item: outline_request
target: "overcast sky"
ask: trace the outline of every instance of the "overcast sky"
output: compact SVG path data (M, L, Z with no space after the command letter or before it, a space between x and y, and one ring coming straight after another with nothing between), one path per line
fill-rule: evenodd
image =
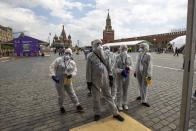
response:
M65 26L66 35L70 34L74 43L79 40L81 45L88 45L94 39L98 38L102 38L103 29L105 28L105 21L107 14L107 9L111 10L110 11L110 15L112 20L112 26L115 31L115 39L135 36L142 35L148 35L152 34L168 32L172 29L182 28L186 27L187 5L187 0L0 0L0 25L12 27L14 32L21 31L28 31L24 33L42 40L48 41L49 32L51 32L51 36L52 38L55 34L59 35L61 32L63 23Z

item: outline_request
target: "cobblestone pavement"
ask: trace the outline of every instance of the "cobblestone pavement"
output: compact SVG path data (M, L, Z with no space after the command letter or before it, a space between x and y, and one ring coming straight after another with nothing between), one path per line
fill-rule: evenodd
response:
M23 58L4 62L0 62L0 130L6 131L11 130L21 131L24 130L62 130L66 131L70 128L84 124L93 121L92 98L87 97L87 91L85 81L85 60L83 54L73 56L77 63L78 69L78 74L74 79L74 87L81 103L85 109L85 113L77 114L75 108L68 97L66 97L65 106L67 112L65 115L61 115L57 104L57 94L53 83L49 76L49 65L57 56L53 55L48 57L41 57ZM182 56L175 57L170 54L153 54L153 86L149 90L149 101L152 107L147 108L140 105L138 101L134 101L138 94L136 78L131 77L131 85L129 89L129 110L126 112L135 119L139 121L146 126L156 131L163 131L178 130L179 117L183 71L181 70L182 64ZM196 102L192 101L192 107L190 125L191 128L196 131ZM107 110L107 106L104 105L103 112L103 116L107 116L111 114ZM194 77L194 87L196 90L196 77ZM136 54L131 54L135 61Z

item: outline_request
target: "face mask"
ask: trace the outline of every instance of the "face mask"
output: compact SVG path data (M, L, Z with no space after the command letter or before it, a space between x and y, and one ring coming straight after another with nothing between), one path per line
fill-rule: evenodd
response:
M92 47L92 51L95 51L96 49L93 45Z
M102 49L103 51L103 48L100 44L97 48L97 50L101 51Z
M121 51L122 56L123 56L127 55L127 51L123 51L122 53Z
M111 51L108 49L106 49L105 52L108 53Z
M127 58L127 51L125 51L121 52L120 56L121 54L121 58L123 62L124 63L125 63Z
M145 50L143 48L139 48L139 52L143 52Z
M67 55L64 55L64 60L68 60L72 58L71 57L69 54L65 54Z
M104 58L104 54L103 47L100 45L99 45L96 50L96 53L102 58Z

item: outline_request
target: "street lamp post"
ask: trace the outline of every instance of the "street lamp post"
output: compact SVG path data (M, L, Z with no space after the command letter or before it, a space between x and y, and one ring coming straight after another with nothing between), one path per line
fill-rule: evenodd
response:
M49 44L49 48L51 46L50 42L51 34L50 32L48 38L49 42L48 40Z
M0 42L0 59L2 57L2 53L1 46L1 40Z
M153 45L155 45L153 47L155 51L156 45L156 38L153 39L154 43Z
M79 40L77 40L76 51L77 51L76 54L79 54Z
M79 40L77 40L77 45L79 48Z

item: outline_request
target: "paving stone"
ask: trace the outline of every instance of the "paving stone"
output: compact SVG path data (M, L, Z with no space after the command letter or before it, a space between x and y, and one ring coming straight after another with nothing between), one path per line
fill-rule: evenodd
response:
M159 130L164 126L162 124L158 123L154 125L153 124L153 129L155 130Z
M83 54L78 55L74 55L74 59L77 63L78 71L77 75L73 79L73 85L80 102L85 109L85 113L81 114L76 113L75 108L67 94L64 103L67 113L63 115L60 114L57 99L57 93L53 82L49 76L49 65L58 55L52 55L49 57L37 57L23 58L2 63L0 62L0 112L0 130L50 130L65 131L72 127L78 126L89 122L93 121L93 107L92 98L87 97L87 88L85 75L86 69L85 60ZM148 100L151 105L149 108L142 106L139 102L134 100L137 96L138 92L137 82L135 78L131 77L131 82L132 84L128 91L129 109L127 112L129 115L154 131L164 131L177 130L179 122L182 85L183 72L169 69L167 68L161 68L165 66L180 69L182 61L182 57L175 57L170 54L158 54L152 53L153 60L153 64L158 66L153 66L153 83L152 88L149 88L149 93ZM196 131L196 102L192 100L190 119L190 128ZM103 114L102 118L111 114L106 105L104 105ZM194 89L196 89L196 78L195 76L193 82ZM134 53L129 54L135 59L137 54ZM196 70L196 64L194 64L195 68Z
M176 129L176 125L172 123L168 125L170 126L169 127L173 129L173 130Z
M165 126L166 126L170 123L169 122L165 120L161 120L160 123Z
M151 121L148 121L144 123L149 127L153 126L155 124Z
M161 120L158 118L154 118L151 120L155 123L157 123Z
M160 111L163 113L167 112L169 110L165 109L161 109Z
M165 119L169 122L173 122L175 119L176 118L168 117Z
M163 127L165 128L161 128L160 131L171 131L173 130L169 127Z

